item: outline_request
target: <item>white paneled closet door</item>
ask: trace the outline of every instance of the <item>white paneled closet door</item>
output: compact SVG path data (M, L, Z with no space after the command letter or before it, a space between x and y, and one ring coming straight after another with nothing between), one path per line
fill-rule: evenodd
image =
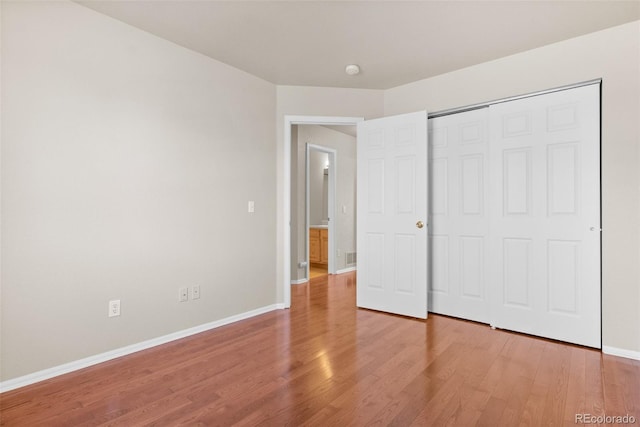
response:
M366 121L358 123L357 151L357 234L358 259L357 306L365 308L424 319L427 317L427 229L425 225L427 218L428 167L427 162L427 111L412 113Z
M492 105L489 109L491 142L490 159L490 252L488 280L492 287L491 324L497 327L599 348L601 344L600 324L600 136L599 85L591 85Z
M486 323L490 323L489 308L489 295L487 291L486 265L488 254L488 147L488 107L429 120L429 133L430 176L429 183L429 246L430 252L429 311Z

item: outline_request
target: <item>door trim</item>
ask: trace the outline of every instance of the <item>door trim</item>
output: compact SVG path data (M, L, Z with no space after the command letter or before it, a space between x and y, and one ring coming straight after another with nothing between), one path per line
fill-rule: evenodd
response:
M365 119L361 117L318 116L293 115L285 115L284 120L283 175L284 179L282 191L283 196L282 200L283 206L284 225L283 229L284 233L283 252L282 256L283 262L283 281L281 284L283 291L283 303L285 308L290 308L291 304L291 193L291 144L292 136L291 129L293 125L355 125Z
M310 151L314 151L324 153L328 155L328 165L329 167L328 176L328 265L327 270L328 274L335 274L335 225L336 211L335 206L336 184L337 158L337 150L319 145L306 143L305 179L306 183L305 196L305 236L305 257L307 262L306 273L306 279L310 280L310 250L309 235L308 231L311 225L310 220L310 177L309 173L310 161L309 155Z
M585 81L553 88L507 97L459 107L428 113L428 118L430 119L455 114L487 107L492 105L516 100L565 90L596 84L602 84L602 78L598 78L591 80Z

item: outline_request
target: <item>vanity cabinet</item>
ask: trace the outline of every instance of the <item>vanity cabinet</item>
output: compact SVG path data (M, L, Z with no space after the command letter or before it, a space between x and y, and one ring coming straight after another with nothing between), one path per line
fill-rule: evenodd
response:
M328 261L328 230L325 228L312 228L309 229L309 262L312 264L327 265Z

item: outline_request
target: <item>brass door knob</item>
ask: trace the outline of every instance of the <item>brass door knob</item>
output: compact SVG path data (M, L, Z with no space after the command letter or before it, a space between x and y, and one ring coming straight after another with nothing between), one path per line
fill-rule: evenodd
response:
M422 229L424 227L424 223L422 221L418 221L416 224L416 227L420 229Z

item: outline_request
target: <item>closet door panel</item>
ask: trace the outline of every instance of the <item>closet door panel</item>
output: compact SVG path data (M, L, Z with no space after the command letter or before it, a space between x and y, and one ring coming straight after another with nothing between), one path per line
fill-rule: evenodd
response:
M491 289L491 324L497 327L594 347L600 348L600 136L599 85L592 85L493 105L489 109L489 130L491 135L490 258L488 266Z
M429 188L429 251L431 255L429 267L429 311L437 313L486 323L490 322L486 274L488 235L488 131L488 109L477 110L431 119L429 126L430 183Z

